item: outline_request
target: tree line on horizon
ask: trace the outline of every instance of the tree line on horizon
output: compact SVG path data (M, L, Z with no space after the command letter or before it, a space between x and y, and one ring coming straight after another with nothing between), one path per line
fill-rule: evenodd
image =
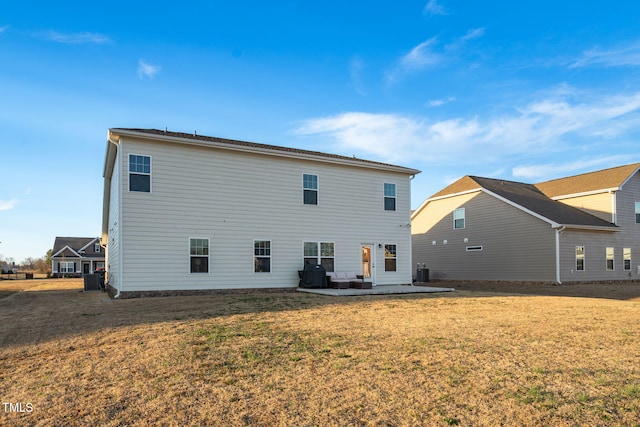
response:
M5 273L9 271L15 272L18 271L22 272L45 273L51 273L51 260L53 251L50 248L45 255L39 258L27 257L20 263L16 263L13 258L0 255L0 273Z

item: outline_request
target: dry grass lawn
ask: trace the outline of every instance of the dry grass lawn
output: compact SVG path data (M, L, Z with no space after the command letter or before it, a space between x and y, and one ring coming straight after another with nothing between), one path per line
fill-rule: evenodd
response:
M30 403L34 411L26 413L4 412L0 405L0 425L78 425L345 426L421 426L426 425L503 426L640 426L640 283L621 291L627 298L603 299L615 286L588 292L590 296L514 295L512 289L476 289L463 285L455 293L335 298L296 293L229 295L136 299L112 301L102 292L81 293L82 282L54 280L37 283L0 283L0 400L4 403Z

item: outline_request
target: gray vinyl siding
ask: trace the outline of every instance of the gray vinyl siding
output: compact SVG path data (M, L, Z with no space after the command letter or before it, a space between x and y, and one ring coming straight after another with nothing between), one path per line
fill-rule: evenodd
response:
M410 189L409 176L405 174L224 150L121 138L122 161L122 238L121 247L124 290L159 290L296 287L298 283L297 271L303 267L303 241L335 242L335 271L362 271L360 243L382 244L389 243L398 244L398 272L384 272L384 250L376 250L377 284L411 283L411 259L409 218L410 206ZM147 155L152 157L151 193L129 192L128 159L129 154ZM189 238L209 238L210 273L189 274ZM253 273L253 240L271 240L271 273ZM303 205L302 178L303 173L319 175L318 205ZM384 211L382 185L386 182L396 183L397 187L397 211Z
M413 265L425 263L432 279L463 280L507 280L530 281L555 281L555 232L551 225L483 192L469 194L430 202L413 220L414 225L420 222L419 216L430 218L440 218L422 229L415 227L413 237ZM457 230L453 229L453 210L458 207L465 207L465 228ZM483 250L470 252L465 249L469 246L482 246Z
M562 281L598 281L621 280L639 280L638 269L640 258L640 224L635 224L635 202L640 200L640 177L637 173L616 194L616 203L618 232L597 232L566 230L562 233L560 252ZM575 271L575 246L585 246L585 271ZM614 271L606 271L606 247L614 247ZM623 248L631 248L631 271L623 270Z

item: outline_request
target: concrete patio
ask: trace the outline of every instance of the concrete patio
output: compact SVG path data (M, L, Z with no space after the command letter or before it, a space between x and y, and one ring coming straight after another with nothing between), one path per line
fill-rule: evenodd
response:
M428 286L394 285L381 285L379 286L375 286L371 289L357 289L353 288L345 289L323 288L297 288L297 292L303 292L331 296L351 296L374 295L403 294L425 293L446 292L454 291L453 288L432 287Z

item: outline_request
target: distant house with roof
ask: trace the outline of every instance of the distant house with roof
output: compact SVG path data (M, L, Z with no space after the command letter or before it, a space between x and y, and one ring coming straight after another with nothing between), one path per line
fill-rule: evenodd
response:
M102 242L107 246L108 283L111 291L120 296L138 293L260 288L297 288L299 281L298 270L302 270L306 262L323 265L327 271L358 273L374 285L411 283L410 180L421 171L400 166L320 152L198 135L150 129L109 129L104 171L104 196Z
M533 184L471 176L465 176L427 199L412 215L412 250L414 264L428 268L431 278L449 280L497 280L550 282L632 280L640 280L640 162L614 168Z
M78 277L89 274L93 274L96 270L105 268L105 250L100 246L100 237L56 237L52 253L52 277Z

